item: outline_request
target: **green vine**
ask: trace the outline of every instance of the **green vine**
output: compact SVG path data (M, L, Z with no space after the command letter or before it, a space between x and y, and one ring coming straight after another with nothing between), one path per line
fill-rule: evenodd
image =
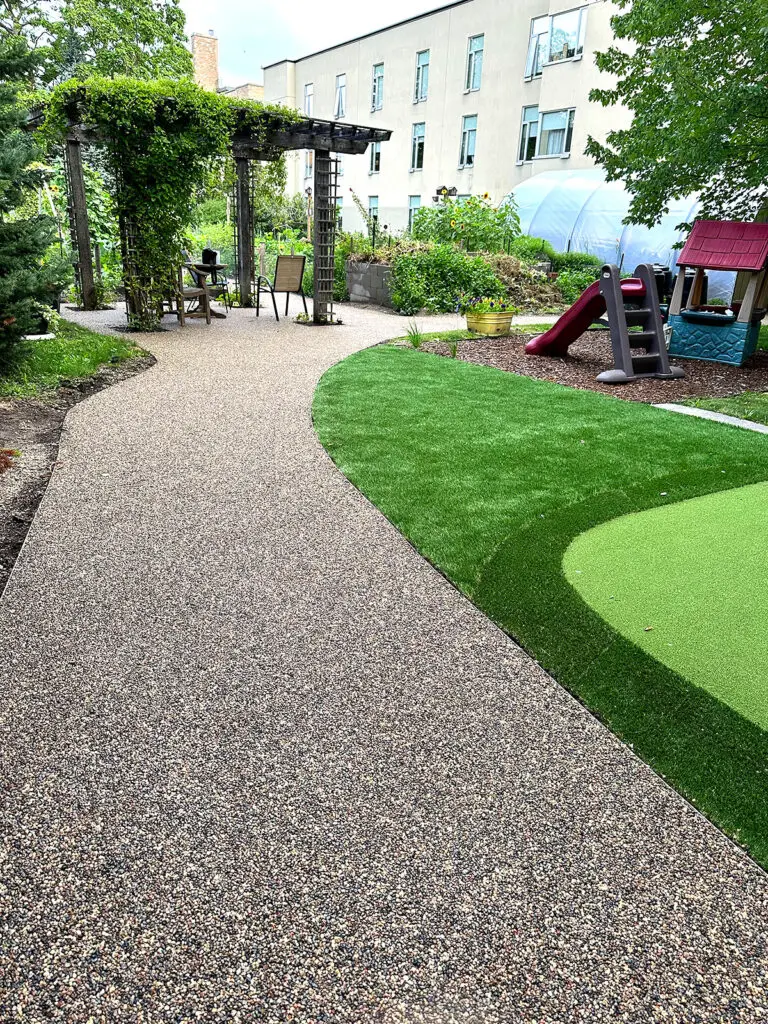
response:
M54 90L47 105L43 132L49 142L61 142L74 125L82 129L85 138L104 146L113 174L114 199L121 226L125 279L130 321L134 327L145 330L157 327L164 300L175 290L184 244L184 232L212 176L228 155L234 137L244 137L267 155L277 155L281 151L268 143L272 133L301 119L297 112L252 101L238 101L204 90L189 81L117 79L92 78L83 83L66 82Z

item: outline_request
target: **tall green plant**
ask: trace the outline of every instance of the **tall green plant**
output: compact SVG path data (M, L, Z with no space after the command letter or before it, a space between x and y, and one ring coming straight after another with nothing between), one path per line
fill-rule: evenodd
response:
M33 165L39 155L33 139L23 129L28 114L19 100L19 94L33 72L36 59L22 36L0 41L0 358L6 357L10 346L33 328L36 319L35 306L39 302L52 303L66 278L64 267L56 260L43 266L43 259L55 236L55 224L51 217L36 214L31 216L16 212L29 190L37 188L41 182L41 170Z
M470 256L451 245L436 245L396 255L392 262L391 285L392 302L395 309L407 315L413 315L423 309L431 313L451 312L457 309L460 294L465 293L492 298L502 298L507 291L487 262L481 256Z
M456 199L448 196L433 206L420 208L415 214L411 233L414 238L427 241L458 244L472 252L485 251L490 252L501 251L509 241L520 232L520 224L516 206L512 197L502 206L494 207L487 193L481 196L472 196L464 200Z

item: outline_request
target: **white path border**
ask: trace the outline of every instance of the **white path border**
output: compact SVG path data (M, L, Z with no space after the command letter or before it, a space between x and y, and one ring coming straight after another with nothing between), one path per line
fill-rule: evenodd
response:
M709 410L688 406L679 405L674 403L662 403L653 407L713 421L761 433L768 434L768 425L758 423Z

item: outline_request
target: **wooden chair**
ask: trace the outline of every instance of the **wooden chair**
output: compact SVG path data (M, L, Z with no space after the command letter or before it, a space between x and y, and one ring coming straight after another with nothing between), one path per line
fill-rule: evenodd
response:
M276 264L274 281L270 282L266 277L260 275L257 279L257 297L256 312L258 317L260 312L260 294L262 287L270 292L272 299L276 319L279 320L275 295L279 293L286 293L285 315L288 315L290 293L301 295L305 314L307 314L307 306L302 284L307 256L278 255Z
M190 265L184 264L179 269L176 299L176 312L180 323L183 327L187 318L204 318L207 324L211 325L211 316L210 295L203 275L198 275ZM184 270L188 272L193 282L192 287L184 284ZM186 303L192 303L191 308L186 308Z
M230 310L232 306L229 290L229 282L226 272L214 268L220 264L220 252L205 247L202 251L201 264L212 266L210 281L206 283L210 297L223 302L226 311Z

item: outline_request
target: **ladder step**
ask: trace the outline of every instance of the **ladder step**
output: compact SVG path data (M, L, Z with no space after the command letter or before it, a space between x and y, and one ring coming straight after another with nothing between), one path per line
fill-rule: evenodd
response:
M637 347L656 337L655 332L651 331L634 331L629 332L630 346L633 347Z
M644 367L657 364L659 360L658 354L648 353L637 355L632 356L633 369L640 369Z
M646 321L652 312L650 309L626 309L625 314L626 320L628 325L633 326L641 324Z

